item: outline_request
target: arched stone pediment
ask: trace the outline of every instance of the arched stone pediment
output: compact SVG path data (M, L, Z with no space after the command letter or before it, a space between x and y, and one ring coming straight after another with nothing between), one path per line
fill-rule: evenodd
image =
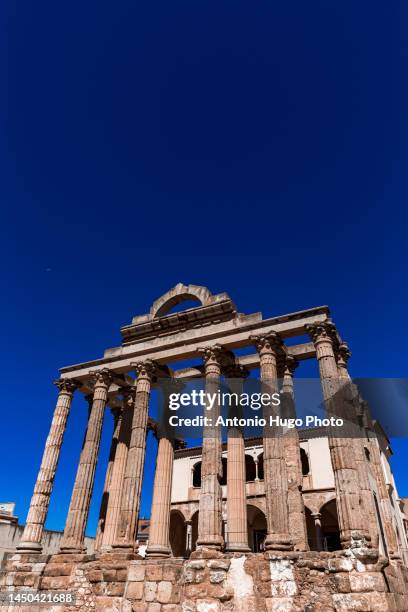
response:
M208 288L202 286L190 285L185 285L179 282L177 285L168 291L154 302L150 310L150 314L152 318L164 316L176 305L184 301L193 300L199 301L201 306L203 306L211 303L212 295Z
M151 318L158 318L167 315L174 306L184 301L197 300L200 304L200 306L206 306L217 302L221 299L228 299L228 295L224 293L214 296L206 286L186 285L179 283L177 285L168 291L154 302L150 310L150 314Z

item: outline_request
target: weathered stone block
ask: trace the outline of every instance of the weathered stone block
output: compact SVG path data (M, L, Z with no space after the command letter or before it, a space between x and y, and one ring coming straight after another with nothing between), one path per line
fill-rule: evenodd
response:
M227 571L229 569L231 562L229 559L214 559L216 560L211 560L208 562L208 566L210 569L214 569Z
M163 572L162 566L158 564L156 565L148 565L146 568L146 580L151 581L158 581L162 580Z
M106 594L112 596L122 596L124 593L125 587L125 583L121 582L108 582L106 586Z
M131 599L142 599L144 588L143 582L131 582L133 583L129 583L127 589L126 596Z
M141 564L137 564L139 565L132 565L129 567L128 574L128 581L143 581L145 577L145 566Z
M118 569L117 571L116 580L126 582L128 574L128 570L127 568L125 569Z
M93 583L94 582L101 582L103 579L103 575L101 570L95 569L93 570L92 570L87 573L87 577L89 581L89 582Z
M162 581L158 584L157 593L157 601L161 603L169 603L171 599L172 593L172 583L168 581Z
M350 574L349 577L350 581L351 591L356 592L365 592L376 591L383 592L387 589L382 574L378 573L372 573L364 572L357 574Z
M210 573L210 583L215 584L216 584L220 583L224 581L226 577L226 573L223 571L215 571Z
M144 584L144 598L146 602L151 602L155 600L157 591L157 582L149 581L145 581Z
M350 580L349 574L342 572L334 575L333 578L334 583L336 590L340 593L350 593L351 589Z
M197 612L220 612L221 608L221 606L220 602L216 601L212 601L208 599L201 599L196 602L196 608Z
M132 603L132 612L147 612L147 607L149 606L145 603L139 602L136 602Z
M384 612L389 609L388 607L386 595L383 593L354 593L350 594L333 594L333 604L336 612Z
M103 576L103 580L107 582L111 582L116 581L116 576L117 574L116 569L104 569L102 570Z
M192 560L188 562L187 561L186 568L189 569L197 570L201 570L205 569L206 565L204 560L199 559L197 560Z
M41 588L45 590L56 590L60 589L63 590L67 589L69 584L70 578L69 576L53 577L46 577L46 576L41 579Z

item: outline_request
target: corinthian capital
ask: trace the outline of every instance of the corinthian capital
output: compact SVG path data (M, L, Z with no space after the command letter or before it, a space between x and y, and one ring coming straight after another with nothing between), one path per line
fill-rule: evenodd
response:
M332 321L325 321L323 322L318 322L306 325L305 327L306 331L314 342L325 340L332 342L336 339L337 335L336 331L336 327Z
M284 373L289 375L293 377L294 372L297 367L298 367L299 363L296 357L292 355L287 355L285 359Z
M283 343L280 335L276 332L273 331L263 335L250 336L250 340L255 346L259 354L262 355L269 353L274 353L281 352Z
M95 387L98 386L102 386L109 387L112 381L112 374L109 369L103 367L103 369L95 371L90 372L90 376L93 383Z
M205 365L216 362L219 366L223 360L225 355L225 351L221 345L215 344L215 345L197 348L197 351L202 357Z
M55 380L53 384L55 384L58 388L60 393L72 394L76 389L80 387L80 383L77 381L73 379L57 379L59 380Z
M337 351L337 360L339 364L340 365L347 366L348 361L351 356L351 352L347 344L348 343L343 342L338 346Z
M132 363L131 366L135 371L139 380L144 379L148 380L151 382L156 374L158 369L156 363L152 360L148 359L140 362Z

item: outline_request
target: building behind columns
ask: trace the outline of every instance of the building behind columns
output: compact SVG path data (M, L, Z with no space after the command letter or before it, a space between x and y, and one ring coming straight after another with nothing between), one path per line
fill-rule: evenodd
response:
M0 588L9 595L19 589L75 593L76 609L193 612L232 610L291 611L408 610L405 513L389 465L390 444L349 374L348 363L351 353L325 305L267 318L260 313L241 314L227 293L213 295L207 287L179 284L153 302L147 314L138 315L120 329L121 344L88 361L60 368L54 412L32 495L26 525L14 553L5 554L0 581ZM262 392L280 393L281 405L265 404L262 411L266 419L277 416L296 417L295 379L305 360L316 360L325 414L344 418L348 428L342 437L326 431L290 430L286 435L271 435L265 428L256 439L245 439L240 427L229 427L225 442L213 425L221 410L216 401L205 413L211 420L204 426L199 448L190 446L152 418L152 396L164 380L181 389L187 380L201 379L207 392L216 393L228 379L237 395L254 372L259 372ZM79 457L71 457L77 467L64 529L55 554L48 554L44 547L45 526L62 444L74 394L81 395L88 418ZM88 555L85 539L102 431L108 417L113 427L93 553ZM157 435L157 455L149 527L138 533L148 431ZM193 301L196 305L183 310L180 306Z
M300 452L302 476L302 495L304 503L308 544L310 550L334 551L339 548L339 528L334 477L327 434L324 428L300 430ZM201 479L201 446L176 449L173 473L170 540L173 556L186 556L196 548L197 528ZM258 552L262 550L267 527L265 512L265 495L262 439L249 438L245 440L245 481L247 512L248 544L252 552ZM397 538L399 553L408 566L408 504L406 498L400 499L389 461L392 451L389 441L381 427L377 424L376 429L380 443L382 468L389 495L392 512L392 522ZM227 477L228 455L227 445L224 443L222 455L224 469L222 479L222 510L224 539L227 535ZM370 467L370 453L365 453L370 471L372 492L378 500L378 489ZM386 555L384 536L380 535L379 546L381 554ZM381 514L379 511L377 515L380 534L384 532Z

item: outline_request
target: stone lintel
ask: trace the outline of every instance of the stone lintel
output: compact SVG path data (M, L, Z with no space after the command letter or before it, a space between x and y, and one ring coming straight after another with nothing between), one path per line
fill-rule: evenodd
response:
M65 367L60 369L62 378L75 378L82 380L88 377L90 371L108 367L117 373L129 371L131 362L142 358L155 360L158 364L168 364L176 361L197 357L197 346L202 346L216 342L221 345L227 350L251 346L250 335L264 335L274 331L280 334L283 339L305 334L305 325L317 322L322 322L328 319L328 308L324 306L306 311L260 321L248 321L251 317L240 315L231 321L186 331L180 331L174 335L158 336L142 342L107 350L101 359Z

